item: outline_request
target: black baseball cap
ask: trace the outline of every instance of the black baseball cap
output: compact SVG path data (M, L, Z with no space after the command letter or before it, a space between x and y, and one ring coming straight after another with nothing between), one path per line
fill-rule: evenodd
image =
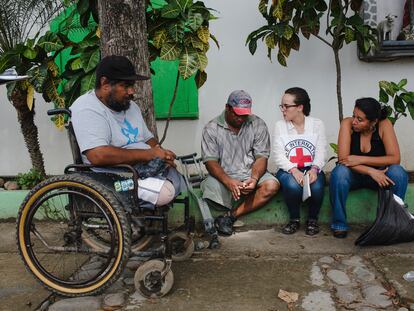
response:
M146 80L150 78L148 77L136 74L134 67L130 60L124 56L115 55L111 55L103 58L97 66L96 73L96 78L99 79L103 76L113 80L132 80L130 81L139 80Z

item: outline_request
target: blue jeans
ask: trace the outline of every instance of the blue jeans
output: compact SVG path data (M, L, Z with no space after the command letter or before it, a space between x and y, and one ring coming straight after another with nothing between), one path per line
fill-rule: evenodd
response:
M349 228L346 219L346 202L349 191L355 190L361 188L378 189L378 185L370 176L357 173L344 165L338 164L332 172L330 179L330 201L332 209L332 220L331 229L336 230L348 230ZM387 172L385 174L396 184L391 187L394 194L395 194L404 200L408 183L408 175L402 166L398 165L390 165Z
M295 220L300 219L300 206L302 202L302 196L303 188L298 184L293 175L281 169L279 169L275 177L280 181L283 195L289 211L290 220ZM311 191L311 197L306 200L309 204L309 212L308 219L317 220L318 216L322 203L324 194L325 176L322 170L318 175L316 181L310 185Z

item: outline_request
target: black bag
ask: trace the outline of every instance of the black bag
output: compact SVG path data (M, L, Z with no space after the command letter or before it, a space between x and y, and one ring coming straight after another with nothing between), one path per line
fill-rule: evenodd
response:
M355 241L355 245L363 246L372 245L389 245L397 243L414 241L414 217L408 210L406 204L401 204L395 200L392 190L388 189L379 188L378 199L377 215L373 224Z
M147 163L139 163L134 166L134 168L137 172L139 176L139 178L144 179L150 177L152 177L162 175L166 172L168 168L165 162L158 157L157 157Z

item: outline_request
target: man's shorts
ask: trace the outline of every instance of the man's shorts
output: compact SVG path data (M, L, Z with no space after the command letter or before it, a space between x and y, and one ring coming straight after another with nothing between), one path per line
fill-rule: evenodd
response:
M201 188L203 195L203 199L207 199L219 205L228 209L231 209L241 204L244 199L243 195L239 200L235 201L232 196L231 192L220 182L215 178L209 175L201 184ZM270 180L274 180L277 182L279 181L271 174L267 172L259 179L258 184L259 185L265 181Z

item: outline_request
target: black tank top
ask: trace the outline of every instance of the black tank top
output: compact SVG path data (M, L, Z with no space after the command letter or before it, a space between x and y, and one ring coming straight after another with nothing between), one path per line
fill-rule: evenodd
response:
M365 153L361 151L360 140L360 133L358 132L353 132L351 135L351 148L350 153L351 155L368 156L383 156L386 154L385 149L385 147L381 138L379 135L378 125L377 125L374 132L373 133L371 139L371 148L369 152Z

